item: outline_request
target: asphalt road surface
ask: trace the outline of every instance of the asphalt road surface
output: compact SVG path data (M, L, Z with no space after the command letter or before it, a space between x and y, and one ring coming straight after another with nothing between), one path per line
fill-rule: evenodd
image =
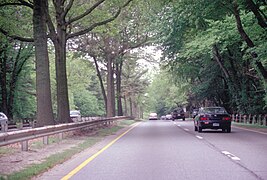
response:
M158 120L142 122L101 150L93 154L88 152L69 161L44 174L40 179L60 179L85 180L197 180L212 180L216 179L221 180L250 180L267 179L267 134L254 132L237 128L232 128L232 133L222 133L221 130L206 130L202 133L194 132L193 121L166 121Z

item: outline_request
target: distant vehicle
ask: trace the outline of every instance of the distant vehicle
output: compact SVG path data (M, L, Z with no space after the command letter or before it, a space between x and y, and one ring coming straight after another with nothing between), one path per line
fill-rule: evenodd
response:
M158 113L150 113L149 118L149 120L157 120L158 119L157 114Z
M202 107L201 109L200 107L198 114L194 119L194 121L195 131L202 132L203 129L222 129L223 132L231 133L231 118L230 116L225 109L226 108L220 107Z
M7 116L2 112L0 112L0 123L3 122L7 122L8 120Z
M174 110L172 113L172 119L173 121L177 119L182 119L184 122L185 118L185 115L183 109L179 109L181 110Z
M2 132L8 131L7 130L8 128L8 124L7 126L8 122L8 119L6 115L4 113L0 112L0 127Z
M76 110L71 110L70 112L70 116L72 120L80 120L81 119L81 115L80 111Z
M192 117L195 118L197 116L199 109L193 109L192 113Z
M166 116L166 120L172 120L172 115L171 114L167 114Z
M166 116L161 116L160 120L161 119L162 120L166 120Z

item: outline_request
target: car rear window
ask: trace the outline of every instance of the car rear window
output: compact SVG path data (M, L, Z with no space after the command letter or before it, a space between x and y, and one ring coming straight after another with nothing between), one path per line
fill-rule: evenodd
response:
M227 114L226 110L224 108L220 107L221 108L204 108L203 111L204 113L219 114Z

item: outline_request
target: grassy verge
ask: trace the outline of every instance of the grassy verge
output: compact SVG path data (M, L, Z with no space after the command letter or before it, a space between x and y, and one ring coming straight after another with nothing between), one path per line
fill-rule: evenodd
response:
M13 173L9 175L0 175L0 180L4 179L13 180L25 180L30 179L35 176L44 172L58 164L62 163L67 160L71 158L74 155L86 149L91 147L95 144L100 141L105 137L109 135L111 135L115 133L122 128L126 127L136 122L133 120L125 120L123 121L119 121L116 125L109 128L101 129L98 130L96 134L90 137L89 137L80 144L72 148L68 149L63 152L52 155L44 160L42 163L38 164L33 164L29 166L18 172Z
M243 123L232 122L233 124L234 125L242 127L255 128L259 128L266 129L267 127L267 126L259 125L255 124L251 124Z

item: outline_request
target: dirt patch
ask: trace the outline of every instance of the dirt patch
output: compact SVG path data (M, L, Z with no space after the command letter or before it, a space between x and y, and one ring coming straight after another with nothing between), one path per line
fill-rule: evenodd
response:
M97 130L89 130L77 131L69 133L64 134L64 139L59 141L59 137L55 136L48 137L53 141L48 145L43 145L43 139L41 138L36 139L29 141L29 151L21 151L21 147L19 143L3 147L0 148L0 174L4 175L8 175L14 172L19 171L32 164L38 164L44 161L48 157L54 154L59 153L71 148L79 145L79 144L84 142L87 137L96 135Z

